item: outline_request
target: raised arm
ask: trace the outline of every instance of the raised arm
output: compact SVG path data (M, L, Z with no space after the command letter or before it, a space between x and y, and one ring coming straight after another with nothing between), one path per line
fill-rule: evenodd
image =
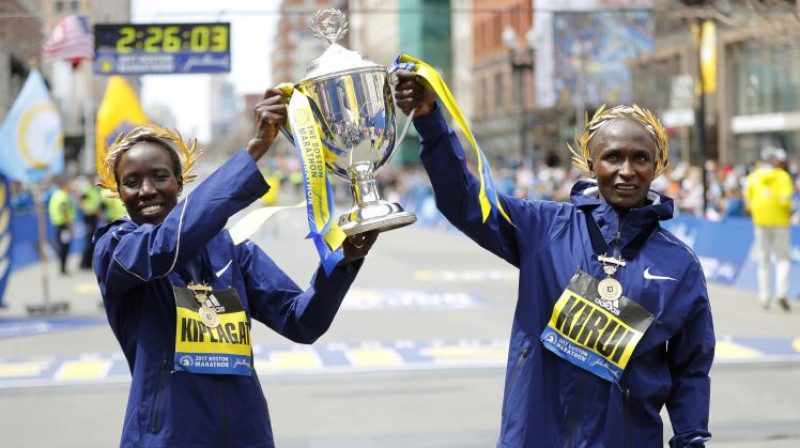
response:
M95 261L95 270L103 295L119 295L141 283L165 276L190 257L194 256L224 227L228 218L260 197L267 191L268 187L253 160L246 151L241 151L199 185L167 215L163 222L157 225L144 224L138 225L128 220L120 220L97 239L94 255Z
M314 342L329 328L347 292L364 260L359 259L348 264L336 267L327 277L320 265L311 281L311 285L307 290L302 289L275 264L273 260L251 241L246 241L235 247L244 279L251 311L253 318L265 324L280 334L295 342L309 344Z
M414 124L420 136L421 148L421 160L430 178L438 208L451 223L482 246L515 265L519 263L515 228L500 216L490 216L487 222L483 222L479 203L480 183L467 167L464 151L454 132L448 127L432 93L420 84L413 73L398 70L397 75L399 80L395 96L397 104L407 115L412 109L416 109ZM521 201L501 196L500 200L504 208L513 216L515 209L521 207Z

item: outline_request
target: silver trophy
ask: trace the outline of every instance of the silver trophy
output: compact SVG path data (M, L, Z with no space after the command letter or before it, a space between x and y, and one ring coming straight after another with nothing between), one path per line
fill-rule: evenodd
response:
M315 119L321 126L321 136L327 151L326 166L335 175L350 182L354 203L353 207L339 218L339 226L348 236L374 230L386 231L408 225L416 221L416 215L404 210L400 205L382 199L377 188L374 174L389 161L407 133L413 114L409 118L400 136L396 140L396 116L387 68L373 62L356 52L346 49L335 42L348 31L344 14L337 10L324 10L316 13L309 22L314 35L327 41L329 45L323 55L309 64L306 77L294 87L307 95L311 103ZM294 138L285 127L282 132L294 144Z

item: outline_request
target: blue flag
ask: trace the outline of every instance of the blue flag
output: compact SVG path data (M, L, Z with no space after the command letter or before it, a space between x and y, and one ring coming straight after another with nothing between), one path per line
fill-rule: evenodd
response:
M58 110L52 100L43 78L37 69L33 69L26 82L8 113L0 129L0 173L12 180L28 183L36 183L48 175L60 174L64 168L63 137L61 118Z
M10 220L11 222L10 201L10 192L8 182L4 176L0 175L0 305L2 305L3 296L7 281L10 273L12 238Z

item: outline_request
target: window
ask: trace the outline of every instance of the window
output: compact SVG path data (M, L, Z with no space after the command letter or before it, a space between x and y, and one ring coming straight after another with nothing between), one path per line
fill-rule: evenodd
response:
M504 91L503 72L495 73L494 80L494 84L495 105L496 109L502 109L504 102Z
M70 7L71 11L78 11L79 9L79 1L77 0L72 0L70 3Z
M63 12L64 8L64 2L61 0L57 0L53 3L55 3L55 11L61 13L59 12Z

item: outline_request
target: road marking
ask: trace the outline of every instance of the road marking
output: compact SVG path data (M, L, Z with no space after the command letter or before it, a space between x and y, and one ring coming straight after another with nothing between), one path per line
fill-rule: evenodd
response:
M717 341L715 349L715 357L725 359L753 359L758 357L762 354L758 351L739 344L724 340L722 341Z
M441 310L486 308L491 303L486 299L477 295L461 292L413 290L399 289L358 289L349 291L342 304L342 309L349 310L423 310L434 309Z
M518 271L513 269L507 269L505 270L464 270L460 271L446 270L433 270L417 271L412 274L413 280L426 281L466 282L497 281L516 281L518 278Z
M0 378L27 377L39 375L43 371L51 365L52 360L41 360L37 361L28 361L18 362L0 363Z
M322 363L318 355L314 352L310 350L276 350L268 354L268 361L259 363L261 371L298 370L314 370L322 367Z
M403 360L394 349L377 347L378 348L359 348L346 351L346 357L350 360L352 365L357 368L380 367L398 366L403 365Z
M259 375L280 377L286 375L417 370L492 369L502 372L506 368L508 339L418 340L377 341L321 344L310 346L297 344L253 346L254 365ZM119 351L105 354L91 354L13 359L0 359L0 389L26 387L102 383L130 383L127 362ZM800 363L800 338L752 338L720 337L716 347L715 364L774 362Z
M101 293L98 285L96 281L90 282L82 282L74 284L74 291L81 294L94 295L100 296Z
M96 359L94 360L84 360L70 361L63 363L56 373L55 376L57 380L72 381L96 379L104 378L111 367L112 361L108 359Z

